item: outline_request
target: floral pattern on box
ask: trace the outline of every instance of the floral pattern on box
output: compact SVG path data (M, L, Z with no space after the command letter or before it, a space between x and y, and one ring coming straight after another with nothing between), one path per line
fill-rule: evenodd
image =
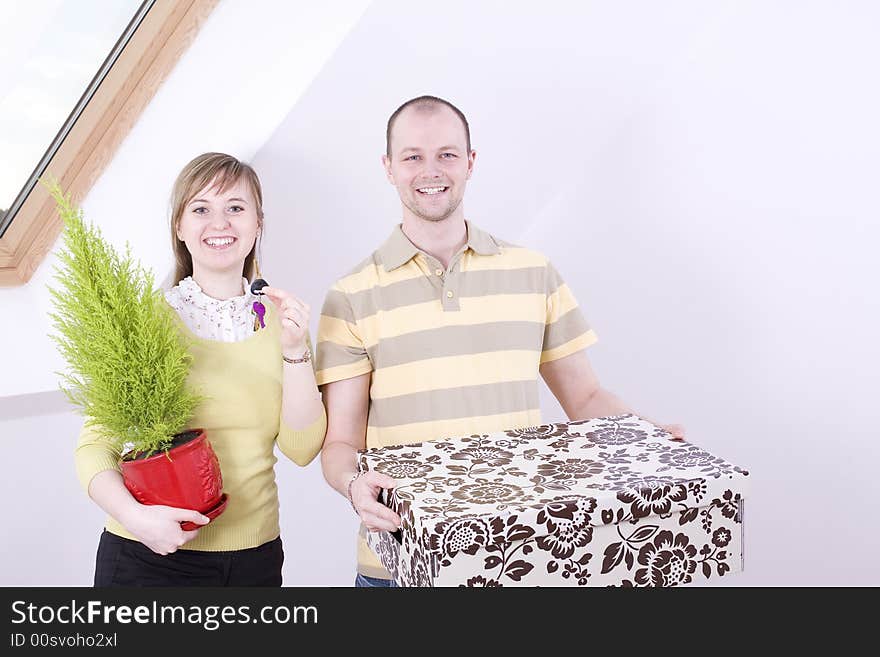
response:
M401 586L672 586L691 583L696 577L717 578L742 569L742 519L748 472L690 443L672 440L663 430L636 416L626 415L361 451L359 465L362 470L378 470L400 481L384 501L403 518L399 532L367 532L368 543Z

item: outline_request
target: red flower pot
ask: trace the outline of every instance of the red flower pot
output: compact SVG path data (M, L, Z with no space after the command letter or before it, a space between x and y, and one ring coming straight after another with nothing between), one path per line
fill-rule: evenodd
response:
M175 437L175 445L169 450L146 458L121 461L121 468L125 485L139 503L151 505L165 505L171 507L196 510L212 519L218 516L225 509L227 497L222 491L222 478L218 459L203 429L195 429ZM200 525L186 521L180 524L186 530L194 529Z

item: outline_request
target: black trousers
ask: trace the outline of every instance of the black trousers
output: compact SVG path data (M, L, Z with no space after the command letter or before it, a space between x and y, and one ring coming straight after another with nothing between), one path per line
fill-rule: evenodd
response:
M280 537L254 548L220 552L211 552L181 549L167 555L156 554L140 542L123 538L105 530L101 536L97 552L94 585L98 587L199 586L255 586L280 587L282 583L282 569L284 554Z

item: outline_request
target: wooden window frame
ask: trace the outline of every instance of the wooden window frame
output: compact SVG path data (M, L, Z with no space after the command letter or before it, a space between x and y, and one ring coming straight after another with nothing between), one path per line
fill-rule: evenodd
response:
M117 149L183 53L190 45L219 0L156 0L48 163L44 171L58 180L63 188L72 195L75 202L81 202L112 159ZM0 240L0 287L20 286L28 282L50 251L63 226L45 186L36 183L26 197Z

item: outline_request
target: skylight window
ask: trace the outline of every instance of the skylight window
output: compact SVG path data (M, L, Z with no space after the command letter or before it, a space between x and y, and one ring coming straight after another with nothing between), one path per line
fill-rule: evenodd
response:
M15 213L105 75L153 1L132 0L42 0L38 2L0 3L0 23L5 27L0 42L0 193L0 238L14 218Z

